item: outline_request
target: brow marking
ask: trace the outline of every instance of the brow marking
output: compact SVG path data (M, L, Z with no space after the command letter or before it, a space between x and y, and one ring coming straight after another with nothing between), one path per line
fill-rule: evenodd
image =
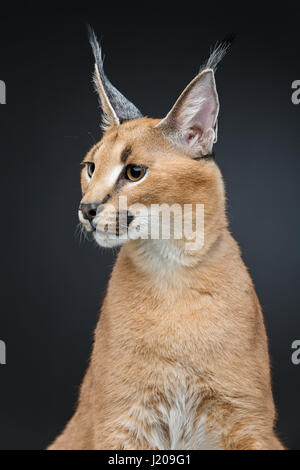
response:
M126 162L128 158L132 152L132 148L130 146L126 146L122 152L121 157L121 161L122 163L126 163Z

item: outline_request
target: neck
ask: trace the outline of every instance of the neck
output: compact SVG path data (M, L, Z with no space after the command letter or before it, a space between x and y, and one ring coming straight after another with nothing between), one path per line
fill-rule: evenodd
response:
M130 260L136 270L144 277L151 278L153 283L178 285L179 281L184 284L190 277L195 275L195 272L207 269L210 266L215 264L222 255L226 249L226 238L227 230L224 230L217 236L198 251L191 251L187 252L177 240L141 240L131 241L123 247L124 253Z

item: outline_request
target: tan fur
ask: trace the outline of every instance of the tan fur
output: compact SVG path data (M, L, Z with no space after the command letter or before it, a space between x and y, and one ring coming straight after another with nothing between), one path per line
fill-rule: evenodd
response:
M130 241L122 246L112 273L95 336L94 347L89 367L82 386L77 411L62 434L49 449L198 449L207 448L230 449L284 449L274 434L275 413L271 387L269 359L266 334L260 306L250 277L240 255L240 250L227 228L224 186L220 171L214 161L206 160L195 161L170 143L155 126L160 121L144 118L108 128L100 144L89 152L85 160L97 163L95 173L90 183L82 170L83 203L101 202L107 194L111 194L110 203L117 207L119 195L127 195L129 204L138 202L148 205L155 203L203 203L205 207L205 246L195 253L185 252L182 240L160 241L142 240ZM129 144L133 149L128 162L147 167L150 172L143 182L135 186L125 185L116 190L106 185L112 168L120 164L121 151Z

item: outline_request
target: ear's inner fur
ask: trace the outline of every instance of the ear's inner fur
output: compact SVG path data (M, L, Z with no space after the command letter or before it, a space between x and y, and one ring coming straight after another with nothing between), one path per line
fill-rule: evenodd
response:
M175 144L185 149L193 158L210 154L212 151L213 144L217 141L217 122L219 110L219 103L213 69L207 69L202 72L189 84L168 114L156 127L162 130L165 135Z

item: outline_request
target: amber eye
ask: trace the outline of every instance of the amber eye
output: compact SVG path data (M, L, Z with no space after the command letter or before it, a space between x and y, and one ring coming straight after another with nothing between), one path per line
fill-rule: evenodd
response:
M128 165L126 168L126 174L125 172L127 179L128 179L134 182L141 180L145 175L146 173L146 169L143 168L138 166L132 165Z
M91 162L86 163L87 173L90 178L92 177L95 170L95 164Z

